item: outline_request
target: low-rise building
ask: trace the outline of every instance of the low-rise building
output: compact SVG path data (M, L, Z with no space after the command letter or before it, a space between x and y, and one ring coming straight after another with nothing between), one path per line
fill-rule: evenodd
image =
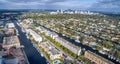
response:
M18 64L18 59L16 58L8 58L4 60L4 63L7 64Z
M51 38L55 39L55 38L59 36L54 32L51 32L50 35Z
M46 29L44 29L45 34L48 36L49 36L54 39L59 36L56 34L56 33Z
M97 64L115 64L110 61L94 53L90 51L86 51L84 55L84 57L96 63Z
M59 51L61 50L59 50L52 45L51 43L47 42L43 42L38 45L43 48L49 55L50 53L50 58L51 60L58 59L62 57L62 53Z
M16 26L12 23L7 23L7 27L10 28L14 28Z
M28 60L29 59L25 58L25 54L23 54L22 50L19 48L10 48L9 52L10 51L11 52L7 55L3 56L4 61L2 61L6 64L29 64Z
M5 34L10 35L16 34L15 33L15 29L11 28L10 28L6 30Z
M18 49L20 46L20 42L18 38L18 36L8 36L10 37L5 37L3 38L3 42L2 47L4 48L8 48L8 49L12 47L13 46L17 47Z
M18 61L17 60L18 64L29 64L28 60L25 53L23 52L25 51L19 48L11 48L10 50L10 54L12 54Z
M55 41L59 42L59 43L74 53L78 55L80 55L81 49L80 47L76 46L73 44L62 38L58 37L58 33L57 35L56 33L51 31L44 28L43 30L47 36L49 36L54 39L55 39Z
M35 41L40 42L42 41L42 37L34 31L30 29L28 30L30 35L32 35L32 37L33 37Z
M76 46L73 44L62 38L58 37L54 39L56 40L54 41L56 41L68 49L74 53L78 55L80 55L81 49L80 47Z

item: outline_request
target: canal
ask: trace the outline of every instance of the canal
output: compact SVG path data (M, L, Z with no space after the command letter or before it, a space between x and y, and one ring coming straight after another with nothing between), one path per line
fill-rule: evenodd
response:
M100 56L103 57L108 60L111 61L116 64L119 64L119 62L115 62L117 61L109 58L108 59L108 55L105 55L98 52L98 50L95 50L90 47L86 45L84 45L81 43L76 42L75 40L71 39L68 37L64 36L60 33L58 33L52 30L51 29L44 26L40 24L36 23L37 24L40 26L44 27L45 28L58 34L59 36L59 37L63 38L68 41L77 46L81 47L83 49L89 50L94 53L95 53Z
M19 34L20 44L25 46L24 49L27 56L28 60L30 64L47 64L47 62L45 58L41 56L39 52L37 50L33 45L29 39L27 39L27 37L23 31L22 33L22 30L20 26L19 27L15 21L12 22L15 24L16 29L17 29Z

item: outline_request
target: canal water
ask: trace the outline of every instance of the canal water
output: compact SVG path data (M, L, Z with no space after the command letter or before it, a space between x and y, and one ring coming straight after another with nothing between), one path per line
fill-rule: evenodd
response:
M15 26L18 31L19 34L20 44L25 46L24 49L27 56L28 60L30 64L47 64L47 62L45 58L41 56L39 52L37 50L33 45L29 39L27 39L27 37L24 32L22 32L21 26L20 28L14 20L14 22Z
M96 50L95 50L90 47L86 45L84 45L81 43L76 42L72 39L71 39L68 37L64 36L60 33L58 33L54 31L52 32L54 32L58 34L59 36L59 37L63 38L68 41L77 46L81 47L83 49L89 50L94 53L95 53L100 56L103 57L108 60L111 61L116 64L120 64L119 63L112 59L108 58L108 55L105 55L100 53ZM43 27L51 31L52 31L51 29L44 26L40 24L38 24L38 25ZM36 22L36 24L37 24L37 23Z

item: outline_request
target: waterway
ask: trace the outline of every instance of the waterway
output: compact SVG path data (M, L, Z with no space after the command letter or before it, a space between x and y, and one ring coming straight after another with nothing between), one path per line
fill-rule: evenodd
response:
M30 64L47 64L47 62L45 58L41 56L41 55L33 45L31 41L31 40L28 39L24 32L22 32L22 30L20 26L19 27L15 21L13 21L15 25L15 26L18 31L20 42L20 44L25 46L24 49L25 52L27 57Z
M68 41L77 46L81 47L83 49L88 50L94 53L95 53L100 56L110 61L111 61L116 64L119 64L119 62L115 62L117 61L109 58L108 59L108 55L105 55L98 52L98 50L94 50L94 49L86 45L84 45L81 43L79 43L69 37L64 36L60 33L54 31L49 28L46 27L40 24L36 23L37 24L40 26L41 26L45 28L58 34L59 36L59 37L63 38Z

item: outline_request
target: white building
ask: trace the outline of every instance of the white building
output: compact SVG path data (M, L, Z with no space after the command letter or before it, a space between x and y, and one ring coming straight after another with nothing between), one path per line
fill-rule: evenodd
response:
M52 32L46 29L42 30L45 32L45 35L49 36L54 39L59 36L54 32Z
M50 12L50 14L59 14L56 12Z
M50 35L51 38L55 39L55 38L59 36L54 32L51 32Z
M14 28L15 27L13 23L7 23L7 27L10 28Z
M42 41L42 37L34 31L30 29L28 29L30 35L32 35L32 37L33 37L35 41L40 42Z
M58 35L54 32L52 32L46 29L43 29L43 30L45 33L45 35L49 36L54 39L55 39L55 41L59 42L59 43L74 53L78 55L80 55L81 51L81 48L77 46L76 46L73 44L62 38L58 37Z
M47 42L42 42L42 44L41 42L39 46L43 48L50 56L50 59L53 60L61 58L63 55L61 54L63 53L59 51L61 50L59 50L52 45L51 43Z
M78 55L80 55L81 51L81 48L77 46L76 46L73 44L62 38L58 37L54 39L56 40L55 41L59 42L59 43L74 53Z

